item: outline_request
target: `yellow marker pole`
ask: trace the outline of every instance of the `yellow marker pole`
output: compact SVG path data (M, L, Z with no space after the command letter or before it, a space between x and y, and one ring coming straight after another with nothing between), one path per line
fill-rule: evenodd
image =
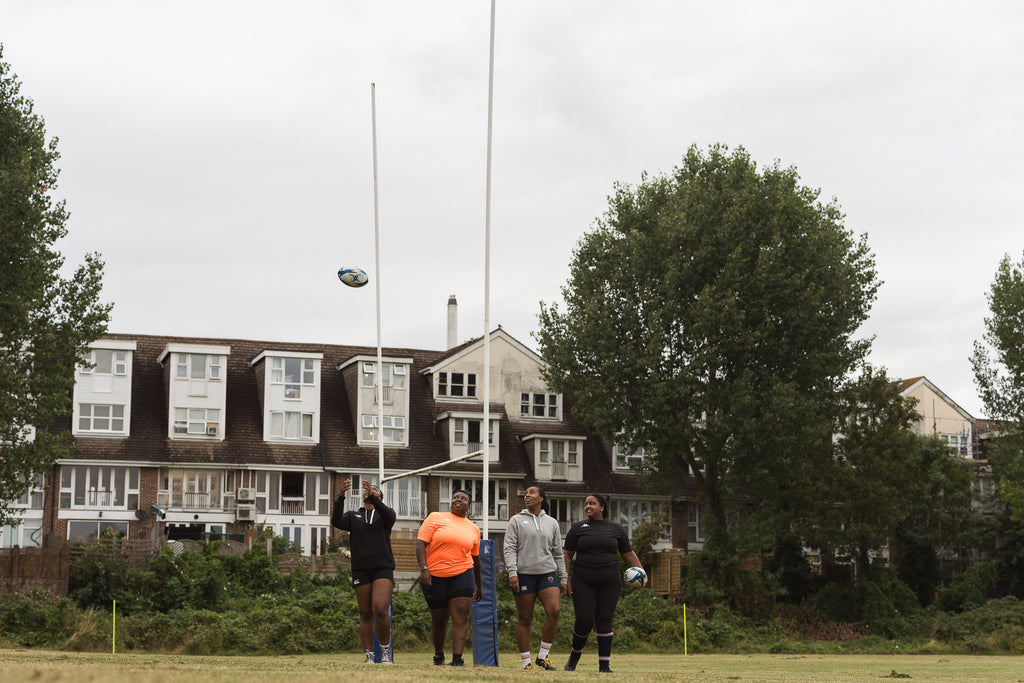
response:
M116 600L113 600L112 621L112 654L116 654Z
M686 609L686 605L684 602L683 607L684 633L684 656L688 654L687 647L687 626Z

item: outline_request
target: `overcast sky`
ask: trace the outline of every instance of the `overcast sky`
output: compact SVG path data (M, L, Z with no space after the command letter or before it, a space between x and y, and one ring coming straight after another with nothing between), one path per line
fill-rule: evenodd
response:
M61 246L71 265L95 250L106 260L104 298L114 303L111 332L376 345L375 290L380 283L384 346L444 349L447 297L459 298L459 342L482 333L489 1L108 2L0 0L0 41L7 61L60 145L62 174L56 194L68 202L70 236ZM759 163L797 167L803 183L839 200L851 231L867 234L883 284L863 335L876 335L872 360L897 379L925 375L976 418L983 415L968 360L974 340L981 338L988 291L1000 258L1024 254L1024 130L1024 2L760 2L498 0L494 102L490 321L533 348L539 302L558 302L576 242L603 213L614 184L672 170L690 144L744 146ZM370 82L376 83L382 266L375 274ZM371 273L370 287L347 289L335 277L340 266L361 266Z

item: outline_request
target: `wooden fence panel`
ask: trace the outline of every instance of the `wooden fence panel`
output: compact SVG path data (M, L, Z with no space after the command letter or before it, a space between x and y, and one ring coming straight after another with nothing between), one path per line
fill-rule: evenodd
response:
M0 549L0 592L7 594L30 591L36 589L44 589L55 595L62 596L67 595L69 569L70 565L67 545L63 544L54 548L23 548L19 547Z

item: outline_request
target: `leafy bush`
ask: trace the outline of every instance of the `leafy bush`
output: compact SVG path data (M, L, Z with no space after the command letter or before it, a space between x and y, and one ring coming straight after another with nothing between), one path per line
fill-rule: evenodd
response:
M50 593L43 591L35 591L28 593L15 595L0 601L0 634L21 646L51 648L63 643L74 634L83 615L82 611L77 608L72 600L65 598L54 598Z
M1024 603L1013 596L998 600L991 600L974 609L951 615L941 615L937 620L935 635L942 640L955 645L963 651L979 653L1008 653L1021 654L1024 650Z
M961 612L984 605L988 593L996 583L998 570L995 563L987 562L969 568L952 582L950 586L940 594L938 604L943 611L952 612Z

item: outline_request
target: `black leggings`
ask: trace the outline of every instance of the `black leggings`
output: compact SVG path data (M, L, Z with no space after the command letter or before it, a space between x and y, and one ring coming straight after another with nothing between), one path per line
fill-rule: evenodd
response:
M621 591L621 582L617 566L600 569L575 566L571 580L575 617L574 633L585 637L596 625L597 633L611 633L614 614Z

